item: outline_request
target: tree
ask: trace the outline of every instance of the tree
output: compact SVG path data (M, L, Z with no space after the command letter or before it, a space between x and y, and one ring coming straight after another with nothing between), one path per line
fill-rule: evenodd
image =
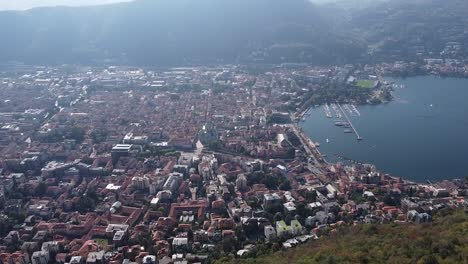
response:
M252 197L247 198L246 202L249 206L253 208L257 208L260 207L260 203L258 198L254 196L250 196Z
M160 207L156 210L162 213L164 216L166 213L166 211L164 207Z
M278 212L274 215L274 219L276 223L277 222L283 220L283 215L279 212Z
M386 194L383 199L383 202L388 205L391 206L395 206L399 205L401 201L400 200L398 197L395 197L389 194Z
M189 241L193 241L194 237L194 234L192 230L190 230L192 229L188 230L187 235L187 237Z
M292 148L288 148L287 153L286 155L288 159L294 159L296 150L295 149L291 147Z
M248 185L252 185L255 184L260 183L265 176L265 173L262 171L256 171L251 174L247 176L247 181Z
M239 225L236 229L236 235L237 239L241 242L245 241L247 237L246 236L244 229L240 226Z
M311 203L316 201L317 194L315 190L314 191L310 191L306 190L304 196L305 199L307 203Z
M99 198L94 190L89 190L88 192L83 195L75 206L75 210L79 211L80 213L84 213L89 212L94 210L98 201Z
M100 143L106 140L108 133L109 132L105 129L98 129L100 128L93 130L90 135L94 143Z
M47 187L46 183L42 182L40 182L36 187L34 191L36 197L37 196L42 196L46 193Z
M70 138L76 140L76 142L82 142L84 138L85 133L84 129L80 127L75 126L71 128L70 134Z
M285 181L279 185L279 189L284 190L282 191L287 191L291 190L291 185L289 180L287 180Z
M423 257L419 259L417 263L420 264L438 264L439 262L435 256L433 255L426 255L428 256L423 256Z
M223 239L222 245L223 247L223 251L226 253L233 252L231 251L235 250L235 246L236 242L234 238L231 237Z
M14 225L9 217L4 216L0 216L0 236L5 236L9 232L12 230Z
M278 181L277 177L274 176L270 174L266 175L261 181L261 183L266 184L264 185L270 189L277 189L278 187Z
M304 219L310 215L311 214L310 210L306 207L305 203L301 202L297 204L296 209L297 214L303 219Z

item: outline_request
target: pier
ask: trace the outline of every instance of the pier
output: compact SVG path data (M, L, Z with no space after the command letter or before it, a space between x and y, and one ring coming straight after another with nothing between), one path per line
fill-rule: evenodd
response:
M361 116L360 112L358 111L355 105L353 105L351 106L353 111L358 115L356 116Z
M329 107L328 104L325 104L324 107L324 111L327 118L331 118L333 117L332 115Z
M354 133L357 137L357 140L362 140L363 138L361 137L356 129L349 118L348 117L343 109L339 103L337 103L337 104L339 108L343 114L343 115L347 121L350 127Z

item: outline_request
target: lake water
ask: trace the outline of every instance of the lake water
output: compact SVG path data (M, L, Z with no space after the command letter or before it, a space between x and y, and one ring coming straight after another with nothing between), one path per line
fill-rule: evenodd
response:
M389 103L375 106L356 106L360 115L353 111L344 110L363 140L358 142L355 134L344 133L344 128L334 125L335 111L330 107L333 118L326 117L323 107L310 109L305 121L300 124L304 131L312 140L321 144L320 149L321 153L327 155L326 160L330 162L343 161L336 154L358 161L375 164L380 170L393 175L416 181L436 180L462 178L468 175L468 79L444 78L427 76L402 79L392 79L395 83L405 85L394 90L394 101Z

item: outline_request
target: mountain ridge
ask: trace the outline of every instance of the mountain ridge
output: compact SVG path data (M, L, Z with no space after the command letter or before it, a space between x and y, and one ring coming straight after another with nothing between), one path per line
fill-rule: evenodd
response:
M465 27L468 21L463 12L468 6L468 2L460 0L450 0L443 2L431 0L383 1L353 8L341 8L337 5L317 5L307 0L151 0L137 0L130 2L99 6L38 8L25 11L0 11L0 35L4 37L0 45L0 62L17 61L32 64L120 64L150 66L189 65L237 63L279 63L288 62L327 65L333 64L393 62L398 60L417 61L429 57L440 57L448 41L466 43L468 38ZM451 57L468 55L468 48L462 44L460 51Z
M0 22L7 26L0 29L0 34L7 37L5 43L1 44L0 59L33 62L91 62L111 60L136 64L183 64L212 62L216 63L227 62L254 61L281 62L286 61L315 61L322 63L347 59L346 50L351 43L335 41L341 38L327 30L328 22L309 1L297 0L286 1L280 0L235 1L227 0L203 0L199 1L183 0L171 1L161 0L157 1L140 0L133 2L94 7L69 7L41 8L20 12L0 12ZM327 50L332 45L343 51L333 54ZM351 45L351 49L357 48L363 50L365 46Z

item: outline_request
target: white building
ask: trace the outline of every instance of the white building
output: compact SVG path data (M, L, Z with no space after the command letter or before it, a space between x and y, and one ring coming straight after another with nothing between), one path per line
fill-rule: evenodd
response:
M149 188L150 182L149 178L146 176L141 177L137 176L132 178L132 186L137 189L140 190L145 190Z
M156 262L156 256L150 255L146 256L145 256L142 261L143 264L155 264Z
M299 221L297 220L292 220L290 225L291 231L294 236L297 236L301 234L303 229L303 228Z
M273 226L269 225L268 225L264 227L264 234L267 240L274 240L272 239L276 238L276 232Z
M48 264L49 260L50 257L49 252L45 251L37 251L33 253L31 259L32 264Z

